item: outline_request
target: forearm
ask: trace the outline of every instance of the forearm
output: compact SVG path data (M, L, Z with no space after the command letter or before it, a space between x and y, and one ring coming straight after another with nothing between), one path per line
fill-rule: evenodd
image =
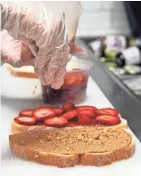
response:
M67 63L69 59L69 48L67 34L65 31L65 18L63 14L59 12L46 11L46 9L37 14L35 9L29 8L28 4L19 3L17 4L12 3L11 7L9 4L3 25L3 29L6 29L14 39L21 40L28 42L28 46L32 50L33 43L38 49L38 50L34 64L34 68L37 75L38 74L43 84L49 85L47 84L55 85L58 89L63 83Z
M43 26L40 26L36 18L35 17L26 7L19 4L9 3L1 3L1 10L2 8L1 17L2 15L1 22L1 28L7 30L12 37L18 40L22 40L23 39L25 40L31 38L29 39L36 41L40 46L40 43L38 43L39 39L40 35L41 37L41 32L43 32L44 28L40 29Z
M1 14L1 30L3 30L4 23L6 19L6 15L8 10L8 3L6 2L0 2Z

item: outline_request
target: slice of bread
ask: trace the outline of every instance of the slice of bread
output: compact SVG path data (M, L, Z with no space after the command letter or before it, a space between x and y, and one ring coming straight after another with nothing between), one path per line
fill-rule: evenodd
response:
M102 127L87 127L77 128L73 128L50 130L41 129L39 130L33 130L26 132L15 134L9 136L9 140L11 149L15 155L24 159L37 162L42 164L49 165L54 165L60 167L70 167L74 166L78 164L85 165L101 166L110 164L113 162L125 159L132 157L135 152L135 143L131 135L127 130L123 129L113 129Z
M37 78L39 77L35 74L34 70L34 67L32 66L24 66L16 68L8 64L7 65L7 69L10 71L11 75L18 77L31 78Z
M25 125L19 124L17 123L13 120L11 124L11 130L13 134L15 133L19 133L29 131L35 129L40 129L45 128L49 130L52 129L56 129L58 128L53 128L45 126L44 124L40 125L35 125L29 126L31 125ZM121 119L121 123L116 125L110 126L106 126L104 127L117 129L120 128L127 128L128 126L127 121L125 119ZM65 128L67 128L66 126Z

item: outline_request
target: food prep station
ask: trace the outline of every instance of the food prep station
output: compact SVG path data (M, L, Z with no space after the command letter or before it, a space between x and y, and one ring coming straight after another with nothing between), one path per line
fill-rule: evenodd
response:
M86 59L92 61L94 65L91 71L89 81L88 80L87 96L85 102L82 103L82 105L91 105L95 106L99 108L106 107L113 107L118 109L122 117L128 120L129 126L132 131L130 131L134 137L136 142L136 152L133 157L126 161L122 161L114 163L112 165L101 167L91 167L77 166L73 168L68 168L62 169L49 166L45 166L38 164L22 160L13 156L10 150L9 144L8 137L10 133L10 129L11 121L17 114L22 109L36 108L44 104L43 103L41 92L41 88L38 80L34 80L24 79L24 81L20 78L14 78L2 68L2 92L1 90L2 100L1 112L2 118L1 136L2 146L2 153L1 157L2 161L2 172L4 176L15 175L15 173L22 176L33 175L35 176L41 174L44 176L46 174L55 176L59 174L59 175L64 176L75 176L79 174L82 176L97 174L101 176L106 176L113 175L117 176L121 175L136 176L140 175L141 151L141 102L136 95L131 92L124 84L107 70L99 61L94 58L93 54L90 50L86 44L84 39L78 38L77 43L85 47L88 51L88 55ZM37 85L37 90L34 96L33 91L35 85ZM20 83L20 89L18 88Z

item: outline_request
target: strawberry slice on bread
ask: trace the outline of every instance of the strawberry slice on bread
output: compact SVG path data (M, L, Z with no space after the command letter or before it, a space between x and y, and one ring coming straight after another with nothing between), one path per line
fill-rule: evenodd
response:
M40 129L45 128L49 130L52 128L54 129L61 128L76 127L74 128L85 126L93 126L97 127L102 126L110 128L127 128L127 121L119 116L119 112L116 109L108 108L97 109L96 107L87 105L85 106L76 106L71 103L67 103L69 104L65 104L61 107L50 107L46 106L35 109L24 110L19 113L17 117L13 119L12 124L12 133L18 133L26 131L29 131L33 129Z

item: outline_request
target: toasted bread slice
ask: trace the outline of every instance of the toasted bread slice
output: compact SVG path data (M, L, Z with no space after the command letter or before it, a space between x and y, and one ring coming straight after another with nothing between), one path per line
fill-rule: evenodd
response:
M17 68L14 67L8 64L7 63L7 67L11 74L12 75L17 77L32 78L37 78L39 77L35 74L34 70L34 67L32 66L24 66Z
M35 129L40 129L45 128L49 130L52 129L56 129L58 128L53 128L45 126L44 124L40 125L31 125L33 126L19 124L17 123L13 120L11 124L11 131L13 134L16 133L24 132L29 131ZM115 125L111 126L105 126L105 127L117 129L120 128L127 128L128 126L127 121L124 119L122 119L120 124ZM67 128L66 126L65 128Z
M113 129L102 127L87 127L77 128L73 127L75 128L71 128L52 130L47 130L43 129L33 130L26 132L15 134L9 136L9 140L11 149L15 155L24 159L34 161L42 164L49 165L54 165L60 167L71 167L77 164L86 165L102 166L104 165L111 164L112 162L130 158L132 157L135 151L135 143L131 135L124 129Z

